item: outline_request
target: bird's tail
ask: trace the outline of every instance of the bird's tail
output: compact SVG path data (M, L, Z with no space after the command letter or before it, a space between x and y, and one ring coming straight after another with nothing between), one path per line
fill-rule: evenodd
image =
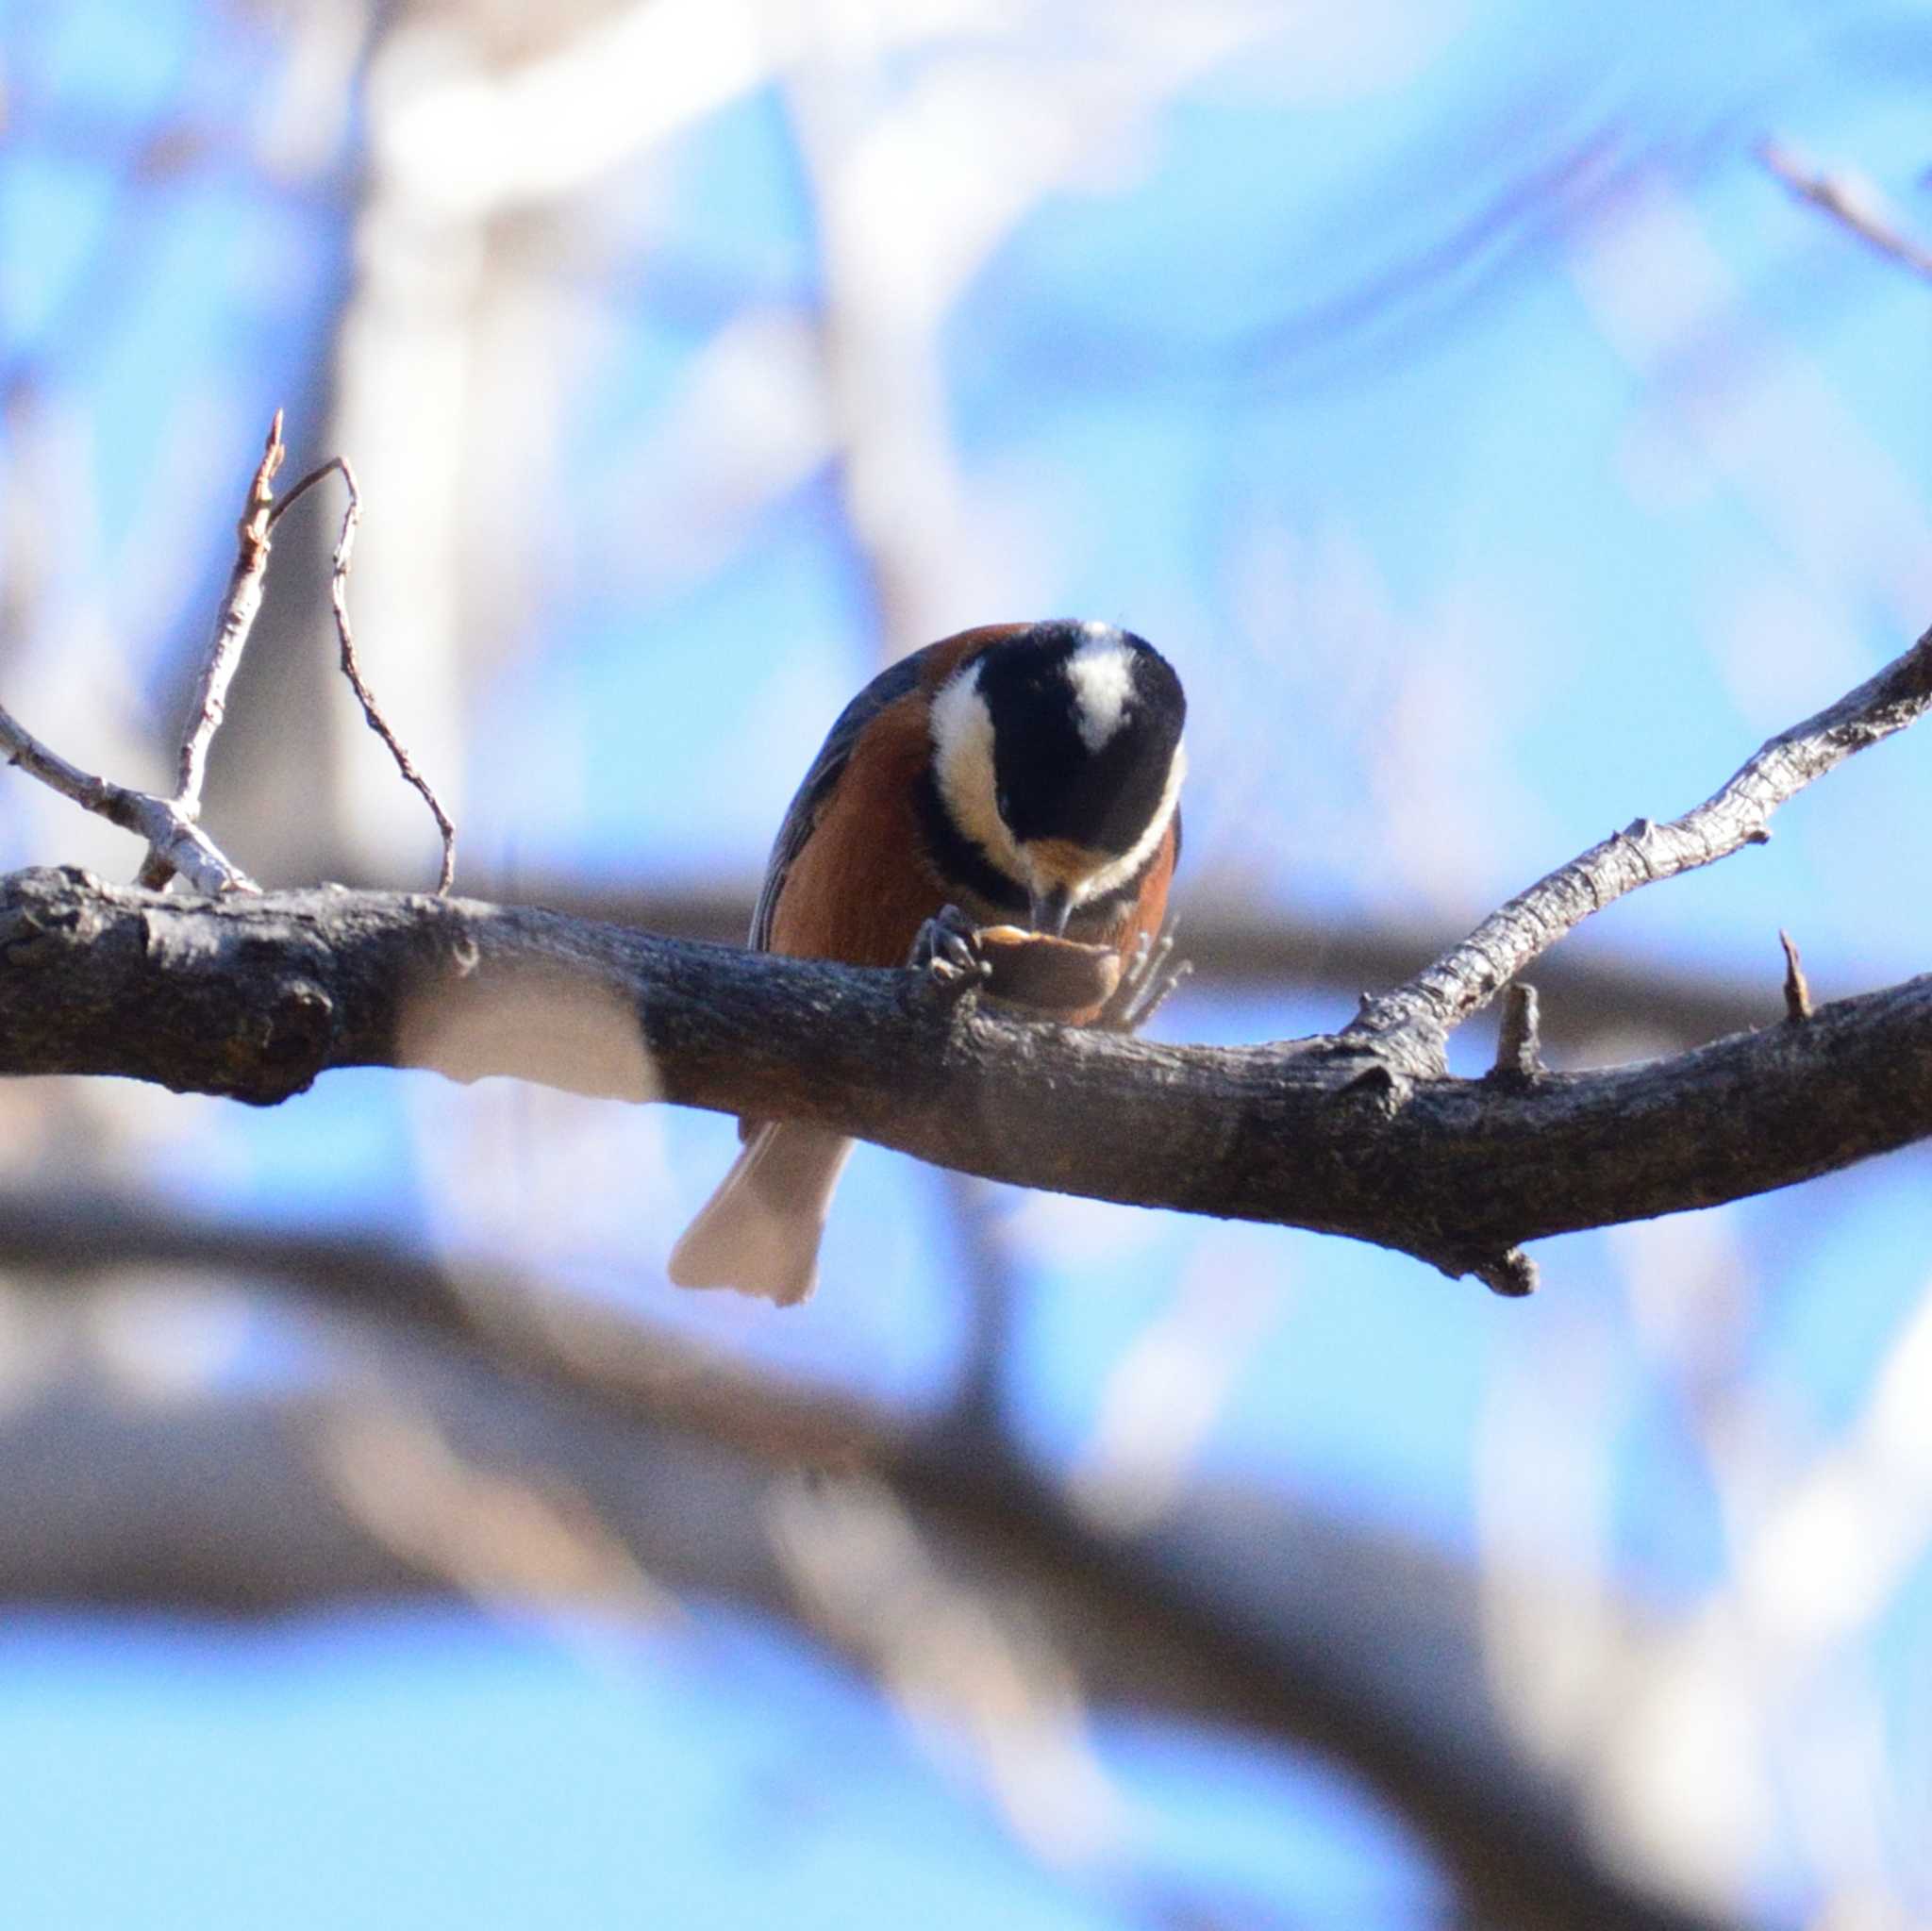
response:
M842 1136L798 1123L769 1123L755 1130L719 1187L673 1249L667 1265L670 1281L685 1289L728 1287L788 1306L807 1300L816 1285L818 1249L831 1197L854 1142Z

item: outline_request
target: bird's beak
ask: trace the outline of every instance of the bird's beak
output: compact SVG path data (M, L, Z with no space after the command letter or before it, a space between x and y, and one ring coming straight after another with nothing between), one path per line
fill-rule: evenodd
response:
M1073 901L1070 889L1063 884L1054 883L1043 887L1036 886L1030 892L1029 921L1033 930L1058 939L1063 937L1071 915Z

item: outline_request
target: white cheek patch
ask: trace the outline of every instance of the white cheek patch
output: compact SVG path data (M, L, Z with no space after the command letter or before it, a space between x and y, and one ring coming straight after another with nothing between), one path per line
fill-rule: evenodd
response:
M991 717L978 687L979 665L975 664L955 674L933 698L930 725L936 782L948 813L959 831L981 846L995 866L1016 879L1024 877L1027 872L1012 835L997 810Z
M1100 750L1122 727L1133 696L1130 653L1113 633L1105 631L1098 635L1091 634L1066 661L1065 672L1074 692L1076 724L1083 742L1090 753Z

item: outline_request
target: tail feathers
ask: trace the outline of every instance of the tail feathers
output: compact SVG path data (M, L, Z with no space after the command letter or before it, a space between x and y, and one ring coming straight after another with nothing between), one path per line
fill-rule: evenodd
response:
M728 1287L788 1306L807 1300L816 1285L818 1250L833 1190L853 1145L848 1139L811 1125L774 1122L758 1128L713 1195L674 1247L667 1265L671 1282L685 1289Z

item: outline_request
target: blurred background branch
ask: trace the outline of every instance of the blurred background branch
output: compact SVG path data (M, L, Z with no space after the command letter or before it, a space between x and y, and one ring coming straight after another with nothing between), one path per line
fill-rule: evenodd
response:
M1200 1491L1134 1525L1101 1526L1058 1503L999 1431L946 1414L931 1427L778 1386L537 1280L450 1272L405 1249L250 1235L92 1200L0 1202L0 1236L17 1259L11 1306L17 1348L43 1364L0 1410L0 1455L20 1525L0 1555L0 1592L34 1601L145 1601L245 1615L426 1588L530 1604L581 1601L624 1619L662 1614L663 1594L741 1597L765 1612L803 1620L890 1680L943 1678L911 1693L951 1723L994 1695L1021 1716L1034 1693L999 1688L1008 1625L1030 1629L1066 1720L1089 1700L1241 1725L1317 1748L1382 1793L1439 1856L1488 1923L1534 1926L1707 1923L1642 1895L1577 1842L1573 1806L1487 1711L1474 1577L1427 1552L1250 1490ZM75 1276L135 1282L161 1270L187 1309L274 1282L260 1317L308 1336L306 1370L276 1390L176 1383L158 1407L142 1364L160 1309L125 1287L71 1298ZM893 1601L901 1588L963 1592L956 1611ZM943 1626L953 1613L986 1626L986 1656ZM1011 1795L1020 1828L1056 1829L1023 1790ZM1525 1574L1515 1585L1560 1617L1547 1583ZM1632 1606L1620 1642L1658 1641ZM1029 1778L1054 1768L1023 1746L1012 1769ZM1387 1673L1391 1655L1431 1657L1428 1671ZM891 1583L872 1566L883 1561L926 1577ZM571 1495L567 1527L544 1497ZM59 1473L88 1468L85 1490Z
M1932 280L1932 251L1907 238L1873 183L1852 174L1822 172L1787 144L1768 140L1757 150L1764 167L1800 199L1816 207L1881 256L1924 279Z
M1130 622L1181 663L1196 699L1179 921L1199 975L1161 1019L1168 1035L1224 1044L1332 1030L1611 818L1674 807L1741 749L1870 674L1922 624L1932 516L1924 402L1924 18L1906 0L1714 14L1409 6L859 4L24 0L0 30L0 703L75 764L161 798L235 546L222 533L264 421L286 401L298 469L348 451L368 503L355 595L370 677L464 830L467 892L735 941L773 826L832 713L880 660L963 623L1068 612ZM1563 1241L1560 1291L1504 1307L1341 1243L1012 1193L862 1152L829 1235L826 1290L804 1324L665 1293L660 1254L720 1163L723 1124L536 1091L347 1074L265 1114L109 1081L0 1082L0 1746L24 1772L0 1832L16 1915L61 1925L601 1922L1221 1926L1698 1923L1897 1931L1931 1914L1924 1402L1925 1155L1911 1151L1776 1198ZM1617 906L1538 966L1545 1055L1557 1069L1615 1064L1780 1021L1783 927L1824 1003L1923 971L1932 938L1924 750L1907 741L1790 807L1767 853ZM288 528L208 768L206 820L255 877L389 888L430 874L434 838L332 674L329 540ZM127 877L140 842L6 773L0 869L69 860Z

